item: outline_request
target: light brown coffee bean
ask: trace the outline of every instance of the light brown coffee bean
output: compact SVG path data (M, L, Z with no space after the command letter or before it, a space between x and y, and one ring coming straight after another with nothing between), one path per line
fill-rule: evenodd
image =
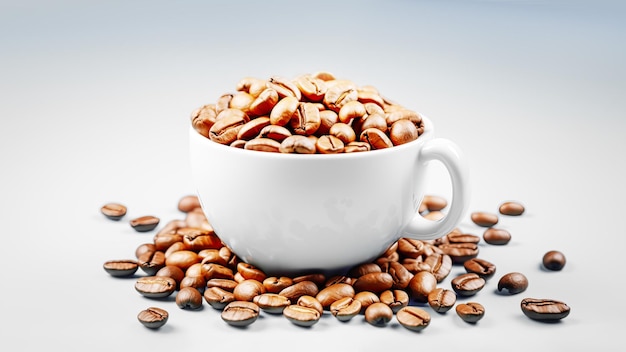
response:
M418 137L418 132L417 128L414 123L406 119L402 119L393 123L390 128L389 133L389 137L394 146L400 145L416 140Z
M294 281L289 277L284 276L278 277L273 276L271 277L267 277L262 283L268 293L280 293L284 289L292 285Z
M335 154L343 152L344 148L344 143L338 138L334 136L330 135L323 135L317 140L316 145L316 149L318 153L325 154Z
M294 97L286 97L279 100L273 108L270 113L269 117L272 125L283 126L287 125L291 121L292 117L295 113L298 108L300 103L298 99Z
M291 305L284 308L283 315L291 322L296 325L301 326L308 327L312 326L317 323L321 319L321 315L316 309L298 305Z
M148 275L155 275L157 271L166 265L166 259L164 253L161 251L157 251L153 252L147 252L143 254L138 258L137 262L142 271L144 271Z
M459 317L463 320L468 323L475 323L484 317L485 311L484 306L479 303L475 302L468 302L466 303L462 303L456 306L456 311Z
M237 136L237 140L248 141L258 136L262 129L270 125L270 119L267 117L258 117L251 120L243 125L239 130Z
M411 306L409 307L405 307L399 310L396 314L396 319L401 325L409 330L414 331L420 331L426 328L430 323L431 319L430 315L427 311L423 309L418 307Z
M190 117L193 128L199 133L205 137L209 138L209 133L210 129L215 122L216 121L217 113L215 104L207 104L193 111Z
M474 212L472 213L471 214L471 220L477 225L483 227L489 227L493 226L497 224L499 220L498 216L495 214L490 213L486 212Z
M178 229L176 233L182 236L182 240L185 244L190 250L198 252L205 249L218 249L223 246L220 238L217 236L212 228L208 230L206 229L190 227L184 227Z
M130 222L131 227L138 232L146 232L151 231L157 227L160 221L158 217L150 215L133 218Z
M525 207L521 203L514 201L508 201L503 203L499 206L499 210L500 214L504 215L513 216L518 216L523 214L525 210Z
M233 292L238 283L232 279L231 279L214 278L207 281L206 282L206 286L207 288L214 287L218 287L224 290L231 292Z
M296 84L289 79L284 78L279 76L274 76L269 79L267 83L267 87L275 90L281 98L289 97L293 97L300 101L302 97L302 95L299 89Z
M296 303L297 305L314 309L319 312L320 315L323 314L324 309L321 303L315 297L307 295L304 295L299 297Z
M338 112L338 117L341 122L348 124L354 119L360 119L366 115L366 111L364 106L360 101L354 100L356 101L350 101L343 105Z
M422 203L427 207L425 208L429 211L440 211L446 208L448 204L448 202L444 197L435 195L425 195L423 198Z
M486 260L479 258L473 258L464 262L463 266L468 273L474 273L487 280L494 276L496 270L496 266L492 263Z
M326 135L330 133L330 129L334 124L338 122L338 114L331 110L320 110L320 126L314 135L321 136Z
M236 300L241 301L248 301L252 302L255 297L261 294L266 293L265 288L262 283L257 280L251 279L245 279L237 285L233 291Z
M169 277L147 276L138 278L134 286L137 292L146 297L151 298L163 298L168 296L172 294L175 290L177 286L175 280Z
M393 143L386 134L378 129L374 128L368 128L370 129L363 130L360 135L359 140L363 142L367 142L373 150L378 149L383 149L393 147Z
M210 129L209 134L210 139L218 143L228 145L237 139L238 132L243 126L246 123L250 120L247 114L241 110L228 108L218 114L216 122Z
M355 316L361 311L361 301L356 300L352 297L345 297L331 303L329 307L330 312L334 316L340 321L344 322L351 320Z
M490 228L486 229L483 235L483 240L487 243L493 245L505 245L509 243L512 237L510 233L507 230L490 227Z
M361 302L361 309L360 314L364 313L365 309L370 305L373 303L380 302L380 300L379 296L372 292L364 291L360 292L357 292L353 298Z
M191 287L196 289L200 292L204 292L206 288L206 281L203 276L186 276L180 281L179 286L180 289L187 287Z
M336 137L341 140L344 144L348 144L356 140L356 135L354 131L350 125L340 122L332 125L329 131L329 134Z
M458 295L466 297L468 296L472 296L479 292L484 287L486 282L485 279L474 273L464 273L466 274L461 274L454 278L451 282L452 288Z
M471 243L478 244L480 241L480 237L476 235L467 233L455 232L446 235L446 238L449 243Z
M271 314L281 314L286 306L291 305L291 301L287 298L278 294L274 293L266 293L268 292L258 295L253 298L253 303L257 304L262 310Z
M204 292L203 296L205 300L209 305L215 309L219 310L223 310L228 304L235 301L234 294L219 287L207 287Z
M255 304L251 302L243 301L234 301L226 305L223 310L221 314L221 319L230 325L240 327L247 326L251 324L256 321L259 315L259 307Z
M438 283L441 282L448 276L452 269L453 264L452 259L449 255L442 253L434 253L424 258L424 263L430 267L429 271L433 273Z
M526 290L528 286L528 280L524 274L517 272L512 272L506 274L502 276L498 282L498 286L497 288L499 292L505 292L511 295L520 293Z
M250 116L260 116L269 114L273 108L277 103L279 101L279 97L277 91L271 88L266 88L251 102L248 108L248 112ZM269 117L268 120L269 123Z
M400 263L396 261L390 261L386 266L384 271L390 274L394 283L391 288L395 289L399 289L403 290L407 288L409 283L413 276L413 274L404 266Z
M197 289L190 287L186 287L179 290L176 295L176 303L179 308L183 309L187 309L196 310L202 308L202 301L203 297L201 293Z
M353 120L352 124L353 130L354 128L356 134L360 135L363 130L370 128L375 128L380 130L385 133L389 132L388 131L388 127L385 119L383 113L375 113L366 115L359 119Z
M301 135L293 135L286 138L281 142L279 150L282 153L310 154L314 154L316 152L316 148L315 143L306 137Z
M311 281L303 281L294 284L286 288L279 292L279 294L289 298L292 302L296 302L300 297L306 295L315 297L319 292L318 285Z
M250 106L255 99L256 98L246 92L240 91L235 93L229 103L229 108L243 111L246 115L250 116Z
M358 93L356 87L353 82L345 81L339 81L335 80L334 82L327 81L327 86L328 86L326 94L324 95L323 102L329 109L334 111L338 113L343 106L352 101L358 101Z
M272 152L276 153L280 152L281 143L277 141L269 138L255 138L250 140L245 143L243 148L247 150L259 151L266 152Z
M408 293L404 290L398 289L391 290L386 290L380 294L380 302L385 304L389 306L392 310L395 313L402 308L407 306L410 300Z
M380 266L374 263L368 262L367 263L363 263L356 265L349 269L348 273L348 276L357 278L369 273L378 273L382 272L382 270Z
M292 116L290 121L290 125L294 133L298 135L302 135L306 136L313 135L321 125L321 120L318 108L314 104L305 102L300 102L295 112Z
M320 102L323 100L324 96L327 91L327 87L325 83L322 79L308 75L301 75L294 80L295 85L297 86L304 97L313 102Z
M174 279L176 283L178 288L182 280L185 276L185 272L180 268L176 266L168 265L167 265L162 268L158 270L154 276L167 277Z
M429 293L427 297L428 303L430 307L434 310L439 313L444 313L451 309L456 303L457 297L454 291L438 287Z
M370 145L368 143L364 142L357 141L353 141L344 146L344 152L346 153L350 153L359 152L370 151L371 149Z
M101 211L103 215L105 215L108 219L117 221L121 219L127 212L127 207L121 204L117 203L107 203L101 207Z
M153 244L155 243L143 243L136 248L135 253L135 257L138 258L145 254L146 253L153 253L157 250L155 245Z
M385 272L374 272L360 276L352 286L355 292L368 291L372 292L377 293L390 289L394 284L393 277L389 273Z
M386 304L379 302L371 304L367 307L364 313L366 322L374 326L386 326L393 317L393 312L391 308Z
M428 294L436 288L437 284L437 279L431 272L427 271L421 271L416 273L409 283L408 288L411 294L411 297L418 302L423 303L427 303L428 299Z
M267 87L267 81L265 80L252 77L244 77L237 83L236 88L237 91L242 91L246 92L255 97L259 96Z
M221 265L213 263L206 263L202 265L202 273L206 280L208 281L215 278L230 279L234 279L234 275L233 270L228 267Z
M169 313L165 310L161 308L155 307L150 307L146 309L139 312L137 316L138 321L146 327L152 329L157 329L163 326L167 323L169 317Z
M418 258L426 253L425 243L423 241L409 238L400 238L398 241L398 246L397 250L399 254L405 257L412 258Z
M191 265L201 262L200 258L196 252L189 250L181 250L170 254L166 259L165 262L166 265L174 266L178 267L183 270L187 270Z
M182 197L181 197L178 202L177 207L178 210L184 213L187 213L201 207L201 205L197 195L186 195Z
M226 93L222 95L221 95L216 102L215 107L216 112L217 116L216 115L216 120L220 118L221 118L219 114L230 107L230 102L235 94L230 93Z
M355 293L355 289L350 285L343 283L338 283L324 288L318 292L315 296L317 300L321 303L324 308L328 308L333 302L339 299L346 297L354 297Z
M106 261L103 265L104 270L112 276L117 277L125 277L133 275L137 270L139 266L136 260L128 259L126 260L112 260Z

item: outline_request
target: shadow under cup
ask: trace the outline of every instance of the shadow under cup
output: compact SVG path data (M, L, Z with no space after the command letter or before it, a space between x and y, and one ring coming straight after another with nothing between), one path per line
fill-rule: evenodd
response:
M425 132L417 139L407 144L385 149L354 153L301 155L251 151L219 144L199 134L191 127L189 132L192 175L204 213L220 239L244 261L256 266L272 276L312 272L339 273L354 265L375 259L403 234L406 226L415 217L424 192L424 177L428 161L421 161L420 150L434 137L431 122L424 117Z

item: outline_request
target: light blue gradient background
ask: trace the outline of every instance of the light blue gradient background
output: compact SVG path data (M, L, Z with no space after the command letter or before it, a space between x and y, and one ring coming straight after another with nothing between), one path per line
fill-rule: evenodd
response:
M263 1L0 1L0 205L3 227L0 261L4 269L0 297L0 340L14 352L48 348L67 351L158 350L196 350L271 346L275 350L288 350L281 342L305 344L298 350L345 349L364 351L468 348L462 340L470 339L486 351L502 350L501 344L512 343L506 350L617 350L622 340L624 250L626 91L626 5L618 1ZM132 257L138 244L151 241L153 233L137 234L126 223L135 216L154 214L164 222L183 217L174 207L181 196L193 192L188 164L186 136L190 111L232 89L241 77L293 76L323 69L361 84L372 84L387 96L432 118L438 136L455 140L471 163L471 210L495 211L502 200L521 200L529 209L523 217L501 219L501 226L511 232L514 240L505 247L481 245L480 256L497 264L497 276L473 299L486 305L487 315L475 327L461 322L452 310L445 315L433 314L431 326L418 335L395 325L373 329L358 317L345 325L328 316L310 330L299 329L281 317L265 316L245 331L229 328L209 306L199 312L180 311L172 301L156 302L140 297L133 289L134 280L114 280L100 268L105 260ZM558 325L530 322L518 308L522 296L562 299L572 307L572 314ZM494 294L499 276L511 271L525 272L531 284L526 293L509 297ZM149 331L136 322L136 313L150 305L164 306L171 312L170 322L160 331ZM563 272L549 273L538 269L542 254L551 249L561 249L569 260ZM129 205L129 214L120 222L106 221L98 209L109 200ZM441 167L433 167L431 192L448 196L448 181ZM482 235L467 219L460 226L467 232ZM463 271L457 266L441 286L449 288L450 277Z

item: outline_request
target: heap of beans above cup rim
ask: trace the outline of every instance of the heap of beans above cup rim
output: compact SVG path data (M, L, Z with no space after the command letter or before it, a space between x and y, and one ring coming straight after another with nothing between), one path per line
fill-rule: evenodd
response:
M185 310L197 310L206 303L219 312L221 319L229 325L244 326L254 323L261 314L281 315L297 326L310 327L330 315L345 323L359 316L373 326L387 326L393 320L410 331L422 331L431 323L431 314L427 307L437 314L445 314L454 307L458 318L473 325L484 317L489 307L480 303L480 292L495 275L497 265L480 257L478 244L482 238L488 245L505 246L512 238L509 232L498 227L500 216L520 216L526 210L521 203L513 201L502 202L498 210L499 214L481 211L471 213L472 222L485 230L482 236L464 232L458 228L438 239L426 241L402 238L391 245L375 261L356 264L345 272L331 275L318 272L304 273L298 276L275 276L243 261L222 242L202 211L197 197L189 194L178 201L177 208L184 214L184 219L171 220L155 233L151 241L139 245L134 252L135 258L110 260L103 264L103 269L113 277L136 277L134 291L149 299L155 299L155 305L168 304L162 299L174 294L176 306ZM519 304L522 313L534 321L557 321L569 316L570 307L562 301L549 298L524 297ZM529 279L520 271L501 274L496 289L501 295L516 295L526 291ZM168 322L169 314L163 307L151 306L138 311L137 318L146 328L156 329ZM440 219L449 202L442 197L426 195L418 211L427 218ZM548 250L540 260L545 270L560 271L565 265L565 255L557 250ZM161 220L152 214L130 219L129 225L139 233L154 231ZM126 205L108 202L99 209L109 220L120 221L127 213ZM467 271L452 278L449 289L440 285L456 264ZM139 268L145 275L135 275ZM459 295L465 300L456 302Z
M312 74L304 74L292 79L276 76L265 79L245 77L236 84L234 92L221 95L215 101L202 106L191 113L192 127L200 134L217 143L250 150L269 152L307 154L332 154L358 152L389 148L416 140L424 131L423 119L418 113L384 98L375 87L368 85L360 86L351 81L337 78L329 72L319 72Z

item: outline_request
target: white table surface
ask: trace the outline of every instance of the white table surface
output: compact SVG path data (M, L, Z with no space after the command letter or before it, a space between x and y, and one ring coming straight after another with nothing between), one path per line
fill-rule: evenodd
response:
M423 350L433 348L494 351L499 350L618 350L623 336L624 217L626 193L624 163L626 120L626 7L616 1L374 1L312 2L94 1L65 1L1 1L0 6L0 162L3 171L0 186L1 241L0 340L13 351L55 350L80 351L272 349L277 350ZM414 334L394 323L382 328L371 327L360 316L344 324L327 315L311 329L300 329L281 317L264 315L246 330L229 327L209 305L197 312L180 310L171 299L157 303L134 292L134 279L114 279L101 269L105 260L132 257L137 246L152 239L153 233L136 233L127 221L140 215L157 215L165 222L184 217L175 207L180 197L194 192L188 163L187 134L189 112L228 91L243 77L291 76L325 70L360 84L372 84L387 96L432 118L438 136L456 141L469 160L471 176L471 210L495 211L503 200L520 200L528 209L522 217L501 219L501 226L513 234L508 246L480 245L480 256L497 264L497 274L473 300L481 302L488 312L476 326L464 323L451 311L444 315L434 313L429 328ZM559 324L542 324L524 317L518 305L522 297L558 298L571 306L571 314ZM496 295L497 277L511 271L525 272L531 284L526 292L513 296ZM167 325L156 332L145 328L136 321L138 311L155 304L171 311ZM540 270L541 255L552 248L563 251L568 262L560 273ZM109 200L126 204L130 211L120 223L106 220L98 209ZM441 169L433 165L429 193L448 196L448 180ZM466 232L481 235L483 230L471 224L468 214L459 226ZM449 287L451 277L464 271L458 266L440 286Z

